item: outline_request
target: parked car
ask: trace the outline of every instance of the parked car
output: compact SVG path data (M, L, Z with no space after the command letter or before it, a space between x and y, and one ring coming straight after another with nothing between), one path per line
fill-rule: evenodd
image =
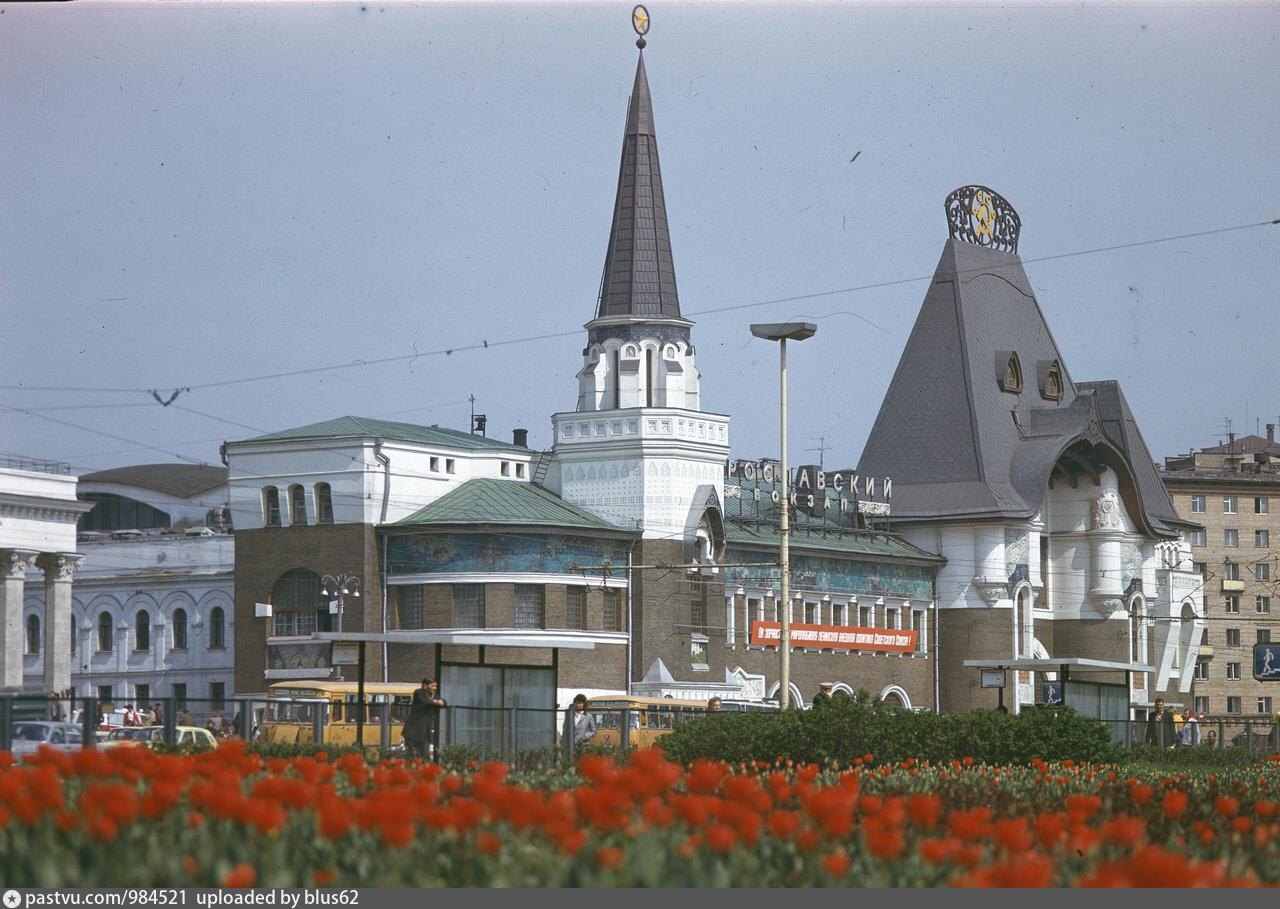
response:
M146 726L144 727L122 727L112 730L101 743L103 747L112 747L136 745L150 746L164 742L164 726ZM177 726L175 732L177 745L195 745L201 747L214 748L217 744L216 739L207 729L187 726Z
M77 750L83 746L82 729L71 723L47 721L22 721L14 724L12 754L19 755L35 753L42 744L59 750Z

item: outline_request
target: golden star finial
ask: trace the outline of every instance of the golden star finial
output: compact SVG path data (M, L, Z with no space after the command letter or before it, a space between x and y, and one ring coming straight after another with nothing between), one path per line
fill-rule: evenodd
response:
M649 31L650 23L650 17L646 8L642 5L638 5L634 7L632 14L632 20L633 28L638 35L642 37Z

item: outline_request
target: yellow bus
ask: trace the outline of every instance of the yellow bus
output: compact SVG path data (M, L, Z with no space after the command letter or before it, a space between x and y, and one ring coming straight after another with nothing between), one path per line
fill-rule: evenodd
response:
M356 743L359 713L357 681L289 680L269 685L258 735L259 741L287 743L314 743L317 718L322 725L322 744L349 745ZM404 724L417 684L365 682L364 686L367 713L364 718L364 745L377 746L382 740L383 704L388 705L389 743L393 746L401 744Z
M620 695L598 697L589 699L586 710L596 717L597 731L585 744L619 747L623 741L623 724L629 725L626 739L629 747L643 747L654 744L655 740L679 724L701 718L707 714L706 702L702 701L687 701L664 698Z

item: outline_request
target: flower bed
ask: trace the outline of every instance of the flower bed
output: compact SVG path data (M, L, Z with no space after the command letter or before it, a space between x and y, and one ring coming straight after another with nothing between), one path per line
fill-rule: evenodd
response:
M698 760L686 771L653 749L637 752L622 766L602 757L583 758L576 774L552 771L513 777L505 766L491 763L459 775L434 766L390 760L370 766L358 754L267 759L231 744L199 755L159 755L144 749L85 750L74 755L45 751L20 765L0 754L0 877L7 886L730 886L1177 886L1275 883L1280 880L1280 763L1190 775L1061 762L995 768L961 760L935 766L909 759L890 766L859 758L852 767L737 766Z

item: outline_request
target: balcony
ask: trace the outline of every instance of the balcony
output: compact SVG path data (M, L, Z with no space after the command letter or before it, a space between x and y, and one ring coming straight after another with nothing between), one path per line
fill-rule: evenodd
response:
M1239 593L1244 591L1245 587L1243 581L1239 580L1234 580L1224 579L1222 582L1222 591L1226 593Z

